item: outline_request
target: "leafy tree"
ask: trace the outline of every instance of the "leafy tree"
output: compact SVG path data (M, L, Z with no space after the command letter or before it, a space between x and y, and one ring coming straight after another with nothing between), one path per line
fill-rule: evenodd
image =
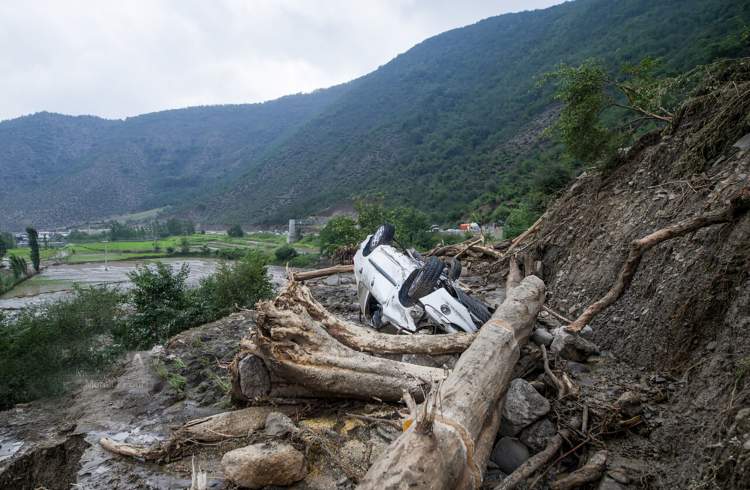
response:
M0 261L4 257L7 252L7 246L4 240L4 237L0 235Z
M283 262L287 262L289 261L298 255L298 253L296 249L290 245L286 244L276 249L274 253L277 260Z
M516 208L511 210L505 223L504 233L507 238L513 238L519 235L526 230L533 224L536 219L537 215L530 210L524 203Z
M321 251L324 255L329 256L333 254L335 250L343 246L350 246L355 245L361 241L364 237L363 232L358 226L357 222L349 216L340 215L332 218L326 224L319 234Z
M542 82L555 81L555 99L564 104L555 128L565 146L566 152L574 158L589 163L611 159L617 147L625 142L635 127L644 121L667 123L672 121L672 113L665 108L671 83L666 80L656 78L653 74L658 62L651 58L646 58L636 65L624 65L619 80L611 77L601 62L590 59L578 66L560 65L556 70L545 75ZM610 115L613 109L625 110L625 118ZM608 114L610 119L616 119L620 125L614 128L607 124Z
M239 238L244 236L244 232L242 228L239 224L236 224L232 226L227 230L227 235L231 237Z
M35 271L38 272L40 269L40 258L38 238L38 234L37 230L29 226L26 230L28 237L29 244L30 250L30 257Z

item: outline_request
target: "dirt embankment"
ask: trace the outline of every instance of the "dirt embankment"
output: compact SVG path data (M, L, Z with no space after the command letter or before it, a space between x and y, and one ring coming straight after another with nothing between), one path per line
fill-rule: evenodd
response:
M642 380L645 387L664 387L666 400L656 406L649 437L654 453L640 456L653 460L659 468L658 486L677 488L750 487L750 447L734 419L742 408L750 406L750 213L732 223L711 226L666 242L645 253L630 290L592 322L597 344L631 366L634 377L646 371L661 373ZM603 295L612 284L626 256L629 242L677 221L720 207L737 190L750 185L750 60L728 64L723 72L705 81L705 88L676 114L673 127L646 135L627 151L614 171L584 173L550 210L534 246L543 263L550 305L574 319L585 307Z

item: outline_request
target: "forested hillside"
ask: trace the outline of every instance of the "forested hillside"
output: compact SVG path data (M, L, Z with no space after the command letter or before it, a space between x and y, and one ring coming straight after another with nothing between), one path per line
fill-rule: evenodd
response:
M265 150L322 110L346 88L340 87L305 95L296 95L261 104L198 107L148 114L123 120L108 120L87 116L75 117L46 113L40 113L0 123L0 229L19 229L31 223L41 226L81 223L113 215L191 201L194 196L231 179L246 169L246 163L256 161Z
M498 16L430 38L368 75L338 87L258 105L203 108L170 111L117 121L40 114L0 124L0 172L2 184L0 227L29 222L59 223L177 203L176 211L202 222L231 223L277 222L313 213L360 195L376 193L432 213L435 220L443 223L467 215L476 207L518 206L545 187L551 176L568 176L577 163L561 159L555 145L539 137L554 115L550 87L537 88L538 78L562 62L577 63L594 56L611 68L649 56L661 58L663 74L680 72L713 59L747 54L750 2L731 0L577 0L544 10Z

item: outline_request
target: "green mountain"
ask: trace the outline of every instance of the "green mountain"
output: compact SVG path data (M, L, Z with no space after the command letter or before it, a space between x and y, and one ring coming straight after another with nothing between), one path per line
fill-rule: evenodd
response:
M554 146L539 137L556 112L548 89L537 89L538 77L562 62L577 63L594 56L613 67L649 56L662 58L664 73L680 72L713 59L747 54L750 2L731 0L578 0L543 10L498 16L430 38L372 73L341 86L255 105L207 107L162 112L119 121L40 114L0 124L0 177L2 185L0 227L29 222L57 224L172 204L177 212L207 223L269 223L310 214L372 192L426 210L442 222L467 214L473 201L498 205L510 194L524 195L534 175L543 178L558 161Z

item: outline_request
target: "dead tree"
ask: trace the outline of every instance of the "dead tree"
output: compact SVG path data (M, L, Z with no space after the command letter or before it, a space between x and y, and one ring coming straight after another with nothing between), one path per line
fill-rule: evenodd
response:
M662 242L697 230L711 225L731 222L744 213L750 208L750 188L745 188L732 198L727 206L719 210L692 217L658 230L644 237L631 242L629 252L614 284L606 294L599 300L587 307L585 311L565 329L572 333L581 331L595 316L615 302L630 285L645 252Z
M530 276L513 288L520 276L517 265L512 259L506 299L480 331L474 342L462 355L453 371L432 396L431 410L421 412L426 420L416 420L372 466L358 488L363 489L428 488L432 489L479 488L489 454L499 428L502 400L512 376L512 371L519 357L520 346L527 341L535 319L544 301L544 284L538 277Z

